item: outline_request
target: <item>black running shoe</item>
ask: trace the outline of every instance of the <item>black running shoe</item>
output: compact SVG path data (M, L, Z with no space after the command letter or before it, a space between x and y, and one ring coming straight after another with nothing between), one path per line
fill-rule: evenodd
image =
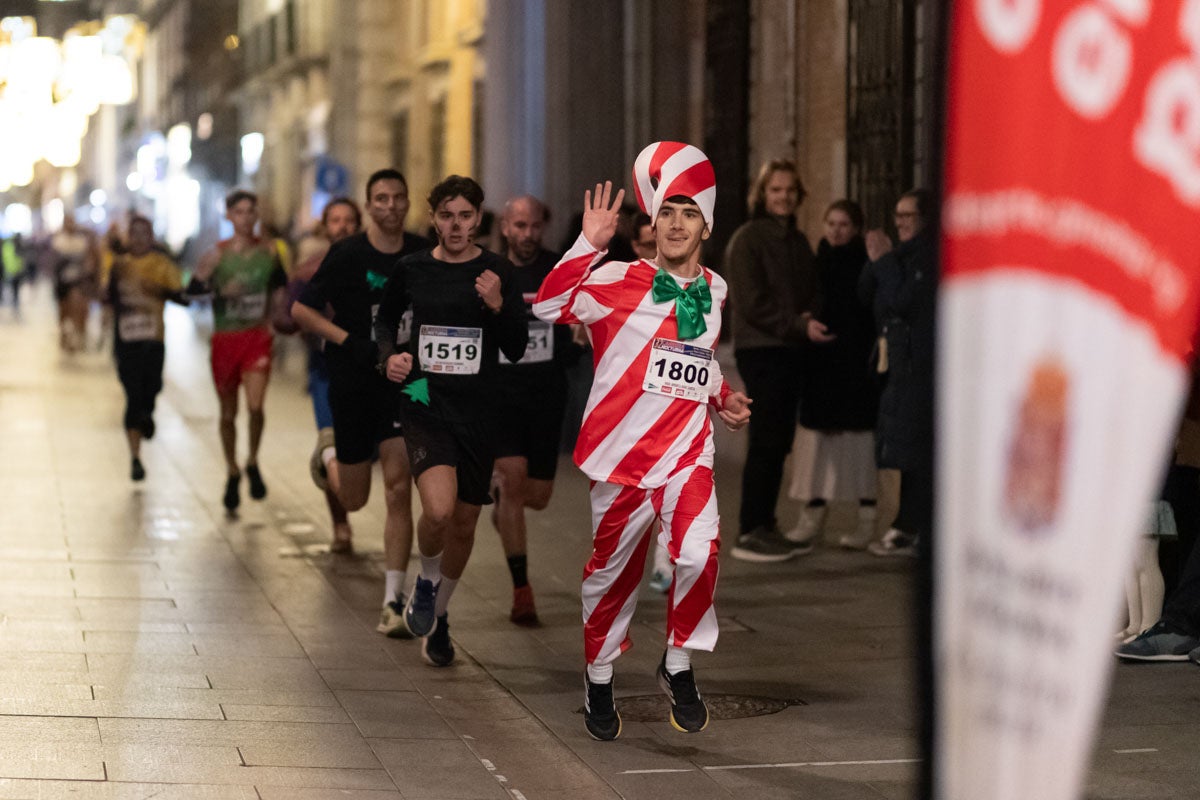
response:
M657 675L659 685L670 699L671 705L670 723L676 729L682 732L695 733L705 729L709 720L708 710L696 687L693 669L689 669L671 676L666 670L664 653L663 660L660 664Z
M131 465L131 479L136 482L143 481L146 475L145 470L139 458L133 457Z
M154 439L156 428L153 417L148 414L142 417L139 421L138 427L143 438L147 440Z
M620 735L622 728L620 716L616 709L612 682L604 683L592 683L585 674L585 724L590 737L600 741L612 741Z
M423 637L430 635L438 622L435 616L435 603L438 586L425 578L417 577L413 591L409 597L404 612L404 621L412 635Z
M437 667L449 666L453 661L455 656L455 649L449 637L448 628L448 615L444 614L436 618L436 623L432 632L422 639L422 654L425 660L430 664Z
M267 494L267 489L256 464L248 464L245 469L246 474L249 482L250 496L256 500L261 500L265 498Z
M240 504L240 495L239 490L240 478L240 474L229 475L227 481L223 501L224 507L230 512L236 510Z

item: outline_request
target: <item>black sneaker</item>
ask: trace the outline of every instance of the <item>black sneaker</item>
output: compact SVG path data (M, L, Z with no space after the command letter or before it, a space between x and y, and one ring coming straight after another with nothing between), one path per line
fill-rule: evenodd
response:
M455 655L455 649L449 637L448 628L448 615L444 614L436 618L434 630L422 639L422 655L429 664L438 667L448 666L453 662Z
M146 475L145 470L139 458L133 457L131 464L131 471L130 476L133 481L138 482L143 481Z
M224 507L230 512L235 511L240 504L240 495L239 490L240 478L240 474L230 475L227 480L223 500Z
M261 500L265 498L267 494L267 489L256 464L248 464L245 469L246 474L249 482L250 494L253 499L257 500Z
M154 438L156 429L153 417L147 414L140 419L138 427L144 439L149 440Z
M612 682L604 683L592 683L585 674L585 725L590 736L598 741L612 741L620 735L622 728L621 720L615 706Z
M752 531L739 535L731 552L732 557L741 560L758 563L768 563L785 561L797 555L796 546L766 528L758 528Z
M666 672L664 652L663 660L660 664L657 674L659 685L671 700L670 724L677 730L682 732L695 733L705 729L709 720L708 710L696 687L694 673L691 668L673 675Z

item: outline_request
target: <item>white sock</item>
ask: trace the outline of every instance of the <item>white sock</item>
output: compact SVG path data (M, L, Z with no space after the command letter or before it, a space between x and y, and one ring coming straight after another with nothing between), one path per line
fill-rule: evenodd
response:
M435 600L435 617L439 617L447 613L448 604L453 593L458 583L458 579L452 579L442 576Z
M320 457L322 462L327 469L331 461L333 461L336 457L336 451L334 447L327 447L322 450Z
M437 583L442 578L440 569L441 559L441 552L433 556L420 555L421 566L420 573L421 578Z
M385 593L383 603L385 605L398 599L403 591L406 580L406 572L399 570L385 570Z
M667 673L673 675L686 671L690 668L690 651L681 647L669 646L666 651L665 666Z
M588 664L586 670L589 681L593 683L611 683L614 676L614 669L612 663L606 663L604 664Z

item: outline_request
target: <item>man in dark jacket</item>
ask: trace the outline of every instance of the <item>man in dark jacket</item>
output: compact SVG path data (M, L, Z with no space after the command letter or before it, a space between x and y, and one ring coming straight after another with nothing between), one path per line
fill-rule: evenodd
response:
M812 315L817 306L818 284L810 243L796 225L795 213L805 193L793 162L780 160L765 163L748 197L752 219L740 227L729 241L725 261L732 305L732 328L738 369L755 406L749 429L749 443L743 474L738 538L731 555L742 560L761 562L781 561L813 548L811 542L796 544L785 539L777 529L775 510L782 479L783 465L793 441L800 392L802 347L809 341L833 341L826 327Z

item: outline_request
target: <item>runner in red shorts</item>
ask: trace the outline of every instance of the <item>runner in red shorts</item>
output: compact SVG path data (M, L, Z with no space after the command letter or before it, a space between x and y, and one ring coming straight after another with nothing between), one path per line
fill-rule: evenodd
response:
M212 373L220 404L220 436L228 471L223 503L231 514L240 504L240 472L236 456L236 420L238 408L238 387L244 385L249 418L249 452L246 465L251 497L259 501L266 496L267 490L257 465L257 457L265 421L263 407L271 363L272 335L269 326L269 299L274 289L287 283L272 241L254 236L258 215L256 194L243 190L235 190L226 199L226 216L233 225L234 235L205 254L197 268L189 292L212 292L215 328L211 345Z

